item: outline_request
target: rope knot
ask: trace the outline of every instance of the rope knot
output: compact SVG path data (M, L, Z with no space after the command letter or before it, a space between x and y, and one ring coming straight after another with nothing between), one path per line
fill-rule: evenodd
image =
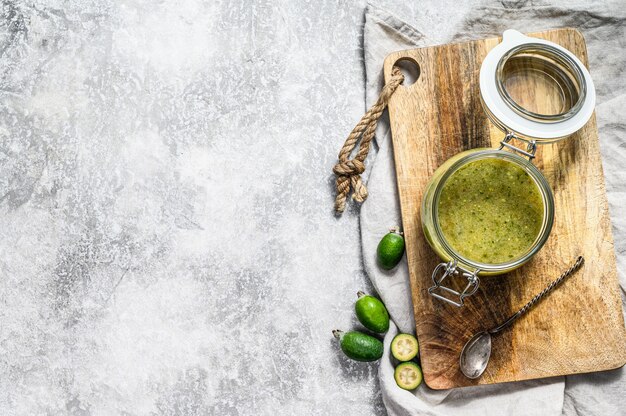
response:
M335 211L341 213L345 210L346 200L351 190L353 191L352 198L358 202L363 202L368 196L367 190L359 175L365 171L365 166L363 162L366 158L375 132L377 123L387 105L392 94L405 79L398 67L393 66L391 76L383 88L375 104L371 107L354 128L346 140L338 156L339 162L332 168L336 176L336 184L337 194L335 200ZM349 159L352 152L360 140L359 148L354 159Z
M334 166L333 171L337 176L348 176L359 175L365 171L365 167L364 163L357 159L352 159L354 160L350 160L343 162L339 162Z

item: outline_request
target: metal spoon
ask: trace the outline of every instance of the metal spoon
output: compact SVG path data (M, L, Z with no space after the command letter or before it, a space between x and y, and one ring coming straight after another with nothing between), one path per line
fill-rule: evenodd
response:
M510 317L503 323L489 330L480 332L471 337L464 346L460 356L460 368L463 374L470 379L474 379L480 377L486 369L490 358L492 345L491 336L500 332L509 326L525 313L537 302L550 292L566 278L578 270L584 262L584 258L580 255L573 265L558 278L551 283L518 311Z

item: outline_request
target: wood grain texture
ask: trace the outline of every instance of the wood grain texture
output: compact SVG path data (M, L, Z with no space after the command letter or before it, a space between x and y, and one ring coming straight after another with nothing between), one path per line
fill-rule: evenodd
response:
M424 188L435 169L451 156L466 149L477 147L496 147L504 134L490 123L481 107L478 85L480 65L489 50L500 42L500 37L463 43L430 47L393 53L386 58L384 69L387 79L394 63L401 59L413 60L420 66L420 77L414 85L400 87L391 98L389 105L397 178L407 250L416 325L425 380L431 388L438 389L521 380L612 369L626 364L626 338L595 116L576 134L558 143L539 146L536 164L546 177L555 194L555 221L551 236L541 251L525 266L506 275L482 278L480 290L461 309L436 300L427 294L432 270L440 261L423 237L420 219L420 205ZM462 347L472 334L502 321L524 304L569 266L580 253L587 260L583 268L511 328L494 338L492 359L484 375L479 380L469 380L460 373L458 361ZM559 29L530 34L557 43L572 51L587 65L586 45L581 33L573 29ZM541 85L537 84L535 93L526 95L518 91L518 96L541 99Z

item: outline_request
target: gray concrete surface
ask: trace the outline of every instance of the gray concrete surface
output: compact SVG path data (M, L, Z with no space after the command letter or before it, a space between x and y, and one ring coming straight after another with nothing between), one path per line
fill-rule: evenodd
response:
M355 325L352 308L357 290L369 287L360 260L357 211L351 208L340 220L333 215L332 166L341 143L363 111L362 25L364 2L329 1L154 1L3 1L0 33L0 415L188 415L205 414L228 415L363 415L384 413L374 365L350 363L341 356L329 331ZM415 4L396 7L407 16L418 11Z

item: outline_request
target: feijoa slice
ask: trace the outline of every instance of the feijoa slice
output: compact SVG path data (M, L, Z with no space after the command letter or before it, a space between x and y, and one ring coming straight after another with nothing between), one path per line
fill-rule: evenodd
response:
M360 291L357 293L358 299L355 304L355 311L358 319L365 327L371 331L378 333L385 333L389 328L389 315L385 306L378 298L371 296Z
M413 362L403 362L396 367L394 373L394 377L397 384L400 388L407 390L412 390L416 388L421 384L423 377L422 371L419 365Z
M391 270L401 261L405 248L405 242L402 233L396 228L394 228L382 238L377 247L377 256L379 265L386 270Z
M409 334L401 333L394 337L391 343L391 351L393 356L398 360L403 362L412 360L417 356L419 349L419 345L417 339L413 335Z
M342 351L350 358L357 361L375 361L381 358L383 354L383 343L375 337L356 331L344 332L340 330L333 330L333 335L339 340Z

